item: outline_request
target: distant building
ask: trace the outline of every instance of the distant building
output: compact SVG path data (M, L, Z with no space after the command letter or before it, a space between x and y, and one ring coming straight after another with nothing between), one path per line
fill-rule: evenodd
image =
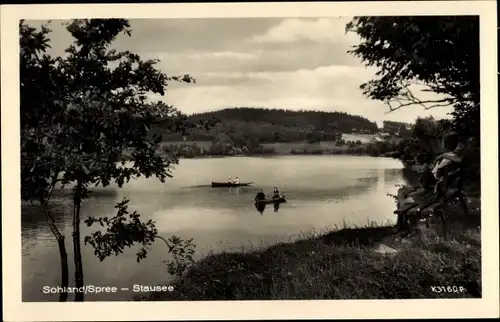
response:
M390 134L391 133L384 132L380 132L376 134L375 134L371 140L369 141L373 143L378 142L386 142L395 144L399 143L402 139L402 138L397 137Z
M382 137L378 135L375 135L370 141L371 143L380 142L385 142L385 139Z

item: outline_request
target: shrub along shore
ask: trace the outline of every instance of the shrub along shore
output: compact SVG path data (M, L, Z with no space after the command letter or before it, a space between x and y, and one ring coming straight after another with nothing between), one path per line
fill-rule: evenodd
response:
M393 153L397 152L399 145L394 142L370 142L352 141L338 140L334 142L319 142L313 143L304 141L290 142L256 144L255 146L246 146L239 147L232 144L213 143L208 141L162 142L157 149L161 153L176 153L183 158L191 158L215 156L252 156L295 155L330 155L334 154L349 155L384 156L389 156Z
M276 244L267 248L236 252L225 252L209 255L188 268L181 277L173 280L174 292L154 293L141 300L156 301L183 300L267 300L290 299L401 299L424 298L481 298L481 253L479 225L480 216L478 211L466 217L457 212L453 214L454 218L451 229L450 239L443 241L434 225L429 228L420 227L416 236L403 238L391 234L391 225L336 229L319 235L310 235L297 241Z

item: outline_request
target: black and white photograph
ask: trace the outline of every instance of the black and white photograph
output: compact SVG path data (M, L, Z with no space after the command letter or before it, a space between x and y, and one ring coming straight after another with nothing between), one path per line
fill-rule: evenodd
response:
M459 310L463 299L498 301L498 278L498 207L490 204L498 200L497 137L496 68L484 68L484 26L484 12L496 8L486 1L460 1L471 13L424 14L393 9L386 14L336 10L313 12L315 5L303 16L300 9L281 12L277 2L275 15L163 17L128 14L103 16L102 8L94 16L75 8L73 15L46 15L16 11L15 60L6 63L2 48L2 75L6 64L16 67L17 78L2 82L2 96L7 81L20 91L18 103L7 106L2 97L2 199L14 210L2 213L4 252L9 246L4 233L9 229L17 246L12 265L20 279L20 304L55 302L127 302L134 306L146 302L190 302L196 303L272 301L313 300L449 300ZM494 273L496 260L496 279L485 280L486 268ZM489 265L485 267L485 242L497 245L488 247ZM13 168L5 169L5 158L9 158ZM499 312L497 304L484 313ZM387 8L400 2L377 4Z

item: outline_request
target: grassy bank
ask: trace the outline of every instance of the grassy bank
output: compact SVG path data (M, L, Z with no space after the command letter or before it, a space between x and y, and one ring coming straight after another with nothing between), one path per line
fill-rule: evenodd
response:
M456 214L451 229L451 239L447 241L441 239L432 225L430 229L421 227L417 236L402 239L391 234L391 227L378 227L373 225L363 228L346 228L306 238L295 242L277 244L266 249L214 254L203 259L187 270L183 278L174 282L175 292L154 293L145 300L256 300L289 299L393 299L481 297L481 254L478 227L480 217L477 213L461 218ZM432 286L464 287L463 292L432 292Z

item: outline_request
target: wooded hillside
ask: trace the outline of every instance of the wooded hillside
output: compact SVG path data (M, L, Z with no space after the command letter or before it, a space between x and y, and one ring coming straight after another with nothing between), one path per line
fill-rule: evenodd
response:
M186 140L207 140L211 141L220 134L228 134L234 142L245 141L251 137L255 138L261 143L308 141L334 140L339 137L340 133L350 133L354 130L358 133L372 134L378 131L377 124L363 117L340 112L306 111L302 110L298 111L275 109L240 107L242 108L230 108L217 111L195 114L188 116L188 122L195 123L210 121L216 124L209 129L190 129L186 136ZM163 135L164 140L178 140L182 138L182 134L178 133L174 134L162 132L162 125L158 123L156 131Z

